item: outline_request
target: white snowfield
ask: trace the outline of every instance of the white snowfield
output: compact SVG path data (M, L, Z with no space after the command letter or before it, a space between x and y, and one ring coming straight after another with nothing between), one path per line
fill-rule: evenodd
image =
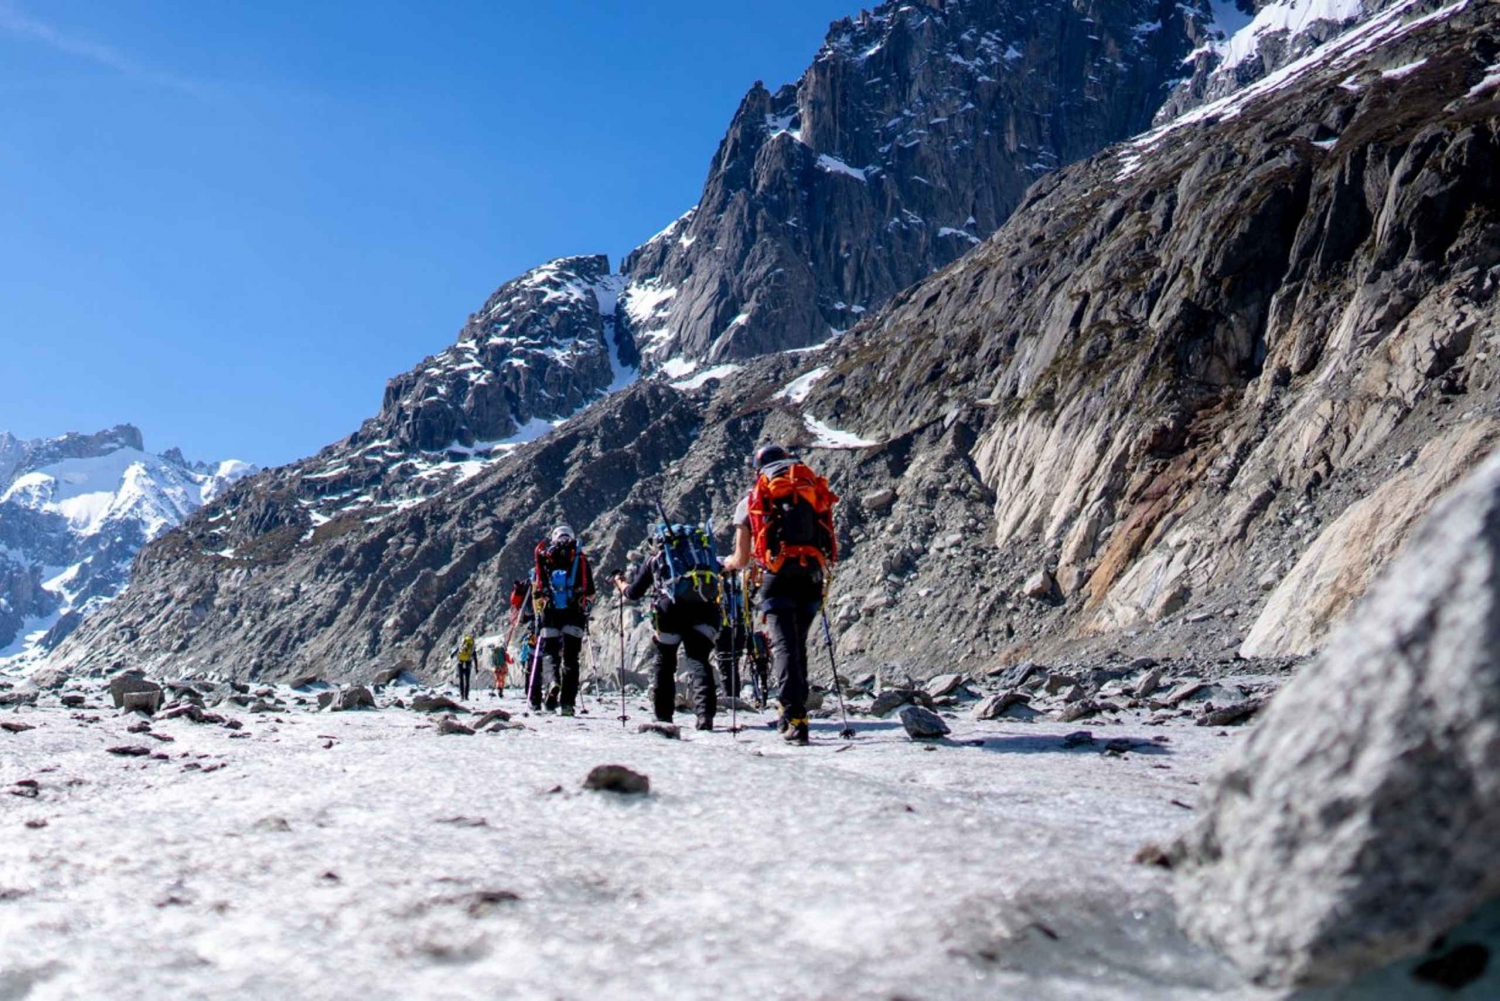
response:
M650 714L633 698L628 729L617 723L618 702L586 697L587 717L519 717L527 729L440 738L432 719L402 710L244 715L241 733L182 719L152 724L170 743L124 732L135 718L104 710L26 709L3 716L38 728L0 736L0 787L35 779L37 798L0 794L0 999L116 999L703 998L1178 999L1262 997L1174 929L1162 870L1131 863L1142 842L1165 842L1189 821L1203 770L1234 738L1208 728L1100 725L1092 747L1065 748L1061 736L1077 726L952 721L953 739L932 746L909 741L896 721L859 719L857 740L840 741L838 719L815 721L812 747L786 747L757 714L744 734L685 732L680 742L634 731ZM599 763L621 763L650 775L649 797L582 791L581 779ZM1117 758L1101 752L1109 737L1170 740ZM166 759L113 757L106 747L141 744ZM470 705L488 709L494 696L482 690Z

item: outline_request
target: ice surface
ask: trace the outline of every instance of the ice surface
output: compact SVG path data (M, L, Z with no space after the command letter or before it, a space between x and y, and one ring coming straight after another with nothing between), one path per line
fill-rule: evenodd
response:
M1099 726L1094 748L1065 750L1060 737L1075 726L951 722L955 739L926 747L906 739L897 722L860 719L855 742L839 741L837 721L815 721L811 748L786 748L756 714L747 733L686 734L679 742L633 732L649 714L632 699L628 729L615 722L618 702L584 698L590 714L573 721L521 716L528 730L439 738L428 719L406 712L241 715L244 736L178 719L153 725L171 744L123 732L135 718L104 710L91 726L50 708L16 715L39 728L4 738L0 787L28 777L40 782L39 798L4 797L0 843L0 993L35 998L407 999L412 998L850 998L1205 999L1262 997L1174 931L1162 871L1129 862L1142 842L1168 840L1189 821L1205 767L1234 740L1202 728ZM579 789L585 773L609 761L650 775L652 795L626 799ZM1167 733L1170 744L1117 758L1101 754L1099 742ZM171 760L111 758L105 747L141 743ZM496 704L481 690L475 708Z

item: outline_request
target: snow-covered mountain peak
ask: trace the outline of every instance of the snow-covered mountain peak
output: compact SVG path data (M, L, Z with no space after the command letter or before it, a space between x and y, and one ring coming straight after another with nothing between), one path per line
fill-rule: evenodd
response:
M31 653L63 621L76 622L76 614L111 598L124 587L133 556L141 546L180 523L235 482L257 471L253 465L235 460L215 464L189 463L176 448L162 455L147 453L139 429L125 425L92 435L73 434L27 442L8 434L0 435L0 613L0 657Z

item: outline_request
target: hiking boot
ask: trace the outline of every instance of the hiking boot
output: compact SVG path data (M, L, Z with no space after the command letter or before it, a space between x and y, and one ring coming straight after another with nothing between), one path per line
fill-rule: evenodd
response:
M530 708L533 713L540 713L542 709L542 704L533 700L530 704Z
M809 725L806 717L787 720L782 734L785 741L792 744L807 746L809 742Z
M714 730L714 721L712 717L699 717L696 722L696 729L700 731L708 731L710 732Z
M575 707L571 706L561 706L558 711L562 717L573 717L575 714Z
M560 687L554 683L547 691L546 696L545 706L548 711L553 711L558 708L560 700Z

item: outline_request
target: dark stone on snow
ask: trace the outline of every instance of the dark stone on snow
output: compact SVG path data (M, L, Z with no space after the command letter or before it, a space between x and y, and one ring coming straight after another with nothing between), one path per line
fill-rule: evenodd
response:
M661 722L649 722L640 724L637 729L637 733L652 733L670 739L680 739L680 729L677 724Z
M437 712L468 712L467 708L447 696L437 695L419 695L414 697L411 703L411 709L416 712L432 713Z
M914 739L936 739L947 735L951 731L945 721L934 712L917 705L908 705L900 710L900 720L908 735Z
M621 765L607 764L594 767L584 780L583 787L588 790L607 791L625 794L647 794L650 789L649 777Z

